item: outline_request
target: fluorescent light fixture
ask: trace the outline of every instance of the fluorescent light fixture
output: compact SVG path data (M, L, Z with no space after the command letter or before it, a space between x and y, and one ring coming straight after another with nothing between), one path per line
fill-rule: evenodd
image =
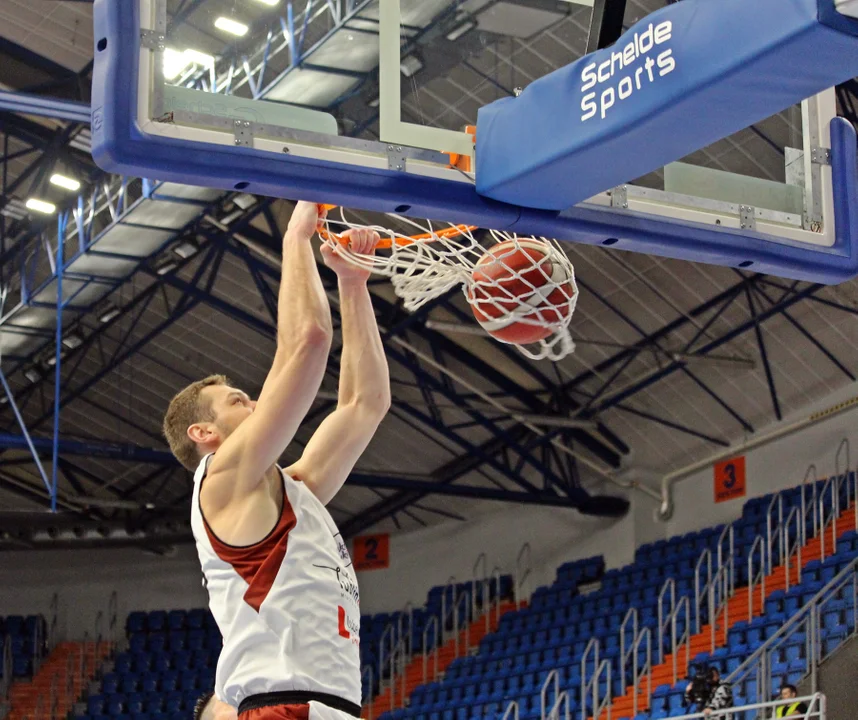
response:
M446 36L449 41L454 42L469 32L477 27L477 22L473 20L465 21L451 30Z
M173 248L173 252L182 259L188 259L199 251L199 245L193 240L183 240Z
M279 0L257 0L258 3L271 7L273 7L279 4Z
M52 203L35 198L31 198L26 201L26 208L30 210L44 214L52 214L56 212L56 206Z
M249 29L247 25L225 17L218 17L214 24L216 28L239 37L243 36L247 33Z
M30 382L34 384L40 381L42 376L38 370L34 368L28 368L24 373L24 377Z
M407 79L413 76L423 68L423 64L421 60L414 55L409 55L401 60L400 66L401 72Z
M174 270L178 267L178 262L173 260L169 260L159 265L156 269L156 273L160 276L166 275Z
M70 333L62 338L62 344L68 348L68 349L73 350L79 347L83 344L83 338L76 333Z
M105 308L98 318L100 323L105 324L109 322L115 318L120 314L120 310L114 306L110 306Z
M76 191L80 189L81 183L73 178L69 178L60 174L55 173L51 176L50 181L52 184L71 191Z
M164 52L163 70L165 79L172 80L181 75L187 68L193 64L202 66L206 68L213 67L215 59L213 56L191 49L180 51L168 48Z

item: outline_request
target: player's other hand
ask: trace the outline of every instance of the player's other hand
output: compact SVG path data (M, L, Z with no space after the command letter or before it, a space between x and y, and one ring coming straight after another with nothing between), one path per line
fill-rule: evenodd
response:
M341 245L337 244L336 249L326 243L322 245L321 251L325 264L336 273L341 281L352 281L366 282L370 275L370 271L362 267L358 267L343 256ZM353 254L371 257L374 253L380 238L377 232L367 229L354 229L344 232L342 237L348 239L348 248Z
M288 227L290 232L300 237L309 238L313 236L317 229L320 219L324 217L325 213L323 209L315 203L301 201L297 203L290 219Z

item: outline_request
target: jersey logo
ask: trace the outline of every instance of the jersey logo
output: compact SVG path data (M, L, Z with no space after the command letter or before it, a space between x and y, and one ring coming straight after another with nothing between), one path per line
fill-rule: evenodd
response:
M338 631L340 636L346 639L351 639L351 635L349 631L346 627L346 612L343 606L338 606Z

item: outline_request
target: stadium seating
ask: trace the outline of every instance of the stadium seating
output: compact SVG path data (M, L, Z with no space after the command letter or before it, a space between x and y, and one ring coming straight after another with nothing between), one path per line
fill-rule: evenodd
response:
M44 618L39 615L30 615L26 617L18 615L11 615L0 619L0 648L4 647L7 637L11 640L12 660L12 668L4 667L3 653L0 653L0 677L5 677L5 673L11 672L13 679L28 678L32 676L34 667L34 657L37 653L38 647L41 643L41 651L44 653L46 624Z

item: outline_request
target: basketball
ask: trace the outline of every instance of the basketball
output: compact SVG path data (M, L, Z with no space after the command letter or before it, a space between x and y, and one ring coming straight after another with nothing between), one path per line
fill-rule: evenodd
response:
M474 268L468 296L476 319L491 336L502 342L524 345L537 342L551 336L569 315L576 292L573 277L567 269L568 263L557 262L560 250L542 240L518 238L500 242L486 252Z

